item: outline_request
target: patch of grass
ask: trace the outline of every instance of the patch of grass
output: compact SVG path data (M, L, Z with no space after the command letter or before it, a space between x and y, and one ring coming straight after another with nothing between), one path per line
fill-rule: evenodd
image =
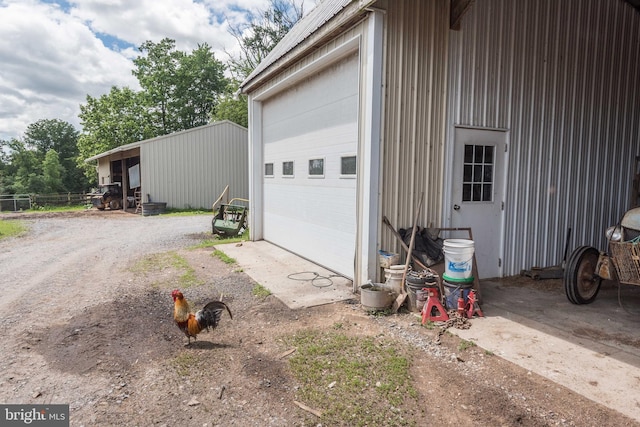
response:
M181 216L204 215L213 215L211 211L209 210L190 208L179 209L173 208L167 208L162 216Z
M489 350L486 350L484 351L485 355L492 356L495 354L493 352Z
M169 268L175 269L181 273L176 284L175 281L171 281L171 285L181 288L187 288L204 284L204 281L197 278L195 271L184 257L173 251L153 254L146 256L140 260L130 268L131 272L142 274L149 274L153 272L160 271ZM158 286L162 284L154 284Z
M307 330L285 339L288 345L296 347L296 354L289 359L290 368L301 385L297 393L297 399L309 406L322 412L321 424L329 425L371 426L375 425L396 426L416 425L402 411L403 405L410 399L416 401L418 396L416 389L412 385L409 373L410 363L409 356L390 342L369 337L356 336L350 337L337 330L327 331Z
M222 261L227 264L235 264L236 260L235 259L228 256L223 252L219 250L215 250L212 254L212 256L216 257Z
M219 244L219 241L212 239L205 239L198 243L198 244L190 246L189 249L204 249L208 248L215 247L215 245Z
M265 287L259 284L257 284L253 287L252 292L252 294L257 297L261 298L265 298L270 295L271 295L271 292Z
M474 342L462 339L458 345L458 350L460 351L464 351L468 349L476 346L476 344Z
M426 328L430 330L435 329L436 327L435 323L432 321L428 319L426 319L426 322L422 325Z
M18 221L11 220L9 221L0 219L0 239L20 235L28 229L24 226L22 222Z
M42 205L32 204L32 211L49 212L67 212L80 211L87 210L87 205L85 204L69 206L64 206Z
M185 377L190 375L191 369L199 363L199 359L195 354L188 352L182 352L171 361L172 366L176 369L176 371L179 375Z
M212 239L206 239L197 244L190 247L189 249L203 249L217 246L218 245L236 243L240 243L245 242L249 240L249 230L245 230L241 235L234 237L221 237L217 235L212 235Z

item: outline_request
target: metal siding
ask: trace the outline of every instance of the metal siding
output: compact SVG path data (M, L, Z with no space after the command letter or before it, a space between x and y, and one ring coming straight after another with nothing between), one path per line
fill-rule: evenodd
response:
M183 208L187 207L209 209L224 189L226 185L230 185L230 197L248 198L248 149L247 130L229 122L222 122L155 139L141 146L141 169L143 198L146 202L148 193L153 201L166 202L168 207Z
M383 168L381 214L387 216L396 229L411 227L420 195L424 193L423 207L418 223L422 226L441 226L442 219L443 175L443 152L445 136L446 108L448 25L449 19L449 2L444 0L422 1L421 0L389 2L386 26L385 120L383 134ZM383 249L400 252L400 246L389 230L383 227L380 244Z
M510 135L504 243L505 247L504 275L517 274L523 268L554 265L560 262L564 251L567 227L573 228L569 249L585 243L605 250L604 228L617 222L628 207L634 161L640 147L640 100L637 96L640 85L640 15L619 0L520 0L477 0L462 20L461 31L451 33L451 124L509 129Z

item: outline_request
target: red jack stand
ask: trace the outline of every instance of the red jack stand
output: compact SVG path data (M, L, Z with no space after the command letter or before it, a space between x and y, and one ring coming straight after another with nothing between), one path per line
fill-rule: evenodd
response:
M469 292L467 305L465 307L465 313L467 318L472 318L476 313L480 317L484 317L482 310L480 308L478 303L477 303L475 291L472 290Z
M437 288L422 288L428 291L428 296L427 301L424 306L422 312L422 324L424 325L427 320L434 321L446 321L450 319L446 311L440 302L439 293ZM432 314L434 308L440 314Z

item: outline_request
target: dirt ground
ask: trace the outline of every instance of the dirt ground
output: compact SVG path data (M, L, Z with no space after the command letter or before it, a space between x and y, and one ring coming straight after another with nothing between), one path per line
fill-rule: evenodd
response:
M72 426L116 425L203 426L321 426L324 420L296 406L298 384L289 369L283 337L306 328L326 329L339 322L348 334L362 334L391 340L410 349L412 379L419 396L415 406L406 410L407 425L506 426L631 426L640 424L474 346L461 351L459 338L445 333L437 345L438 330L423 328L415 315L406 312L384 317L369 316L355 301L292 311L274 297L261 298L251 295L255 283L235 265L228 265L211 255L213 248L191 249L198 241L209 237L210 218L206 216L174 217L142 217L121 212L88 211L62 215L11 215L24 220L31 230L22 237L0 240L0 327L4 338L0 353L0 403L69 403ZM218 330L200 335L197 343L185 348L186 339L173 323L170 292L181 280L182 271L169 263L152 263L140 269L141 261L169 251L185 259L204 284L182 290L195 307L222 296L233 312L233 320L224 315Z

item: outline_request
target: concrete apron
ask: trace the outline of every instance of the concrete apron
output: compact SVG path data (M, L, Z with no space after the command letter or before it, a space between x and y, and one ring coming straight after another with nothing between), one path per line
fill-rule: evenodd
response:
M472 327L466 330L450 328L450 332L534 373L538 374L579 394L638 421L640 417L640 358L638 350L640 343L640 315L626 312L619 307L617 299L617 285L605 284L593 304L577 306L569 303L564 294L561 281L557 281L559 289L544 291L482 280L484 318L473 318ZM625 293L628 309L640 314L640 288L624 284L621 289Z
M265 241L249 242L234 244L216 245L216 248L233 258L254 281L268 289L275 296L292 309L304 308L352 299L360 299L352 291L352 281L336 275L332 272Z

